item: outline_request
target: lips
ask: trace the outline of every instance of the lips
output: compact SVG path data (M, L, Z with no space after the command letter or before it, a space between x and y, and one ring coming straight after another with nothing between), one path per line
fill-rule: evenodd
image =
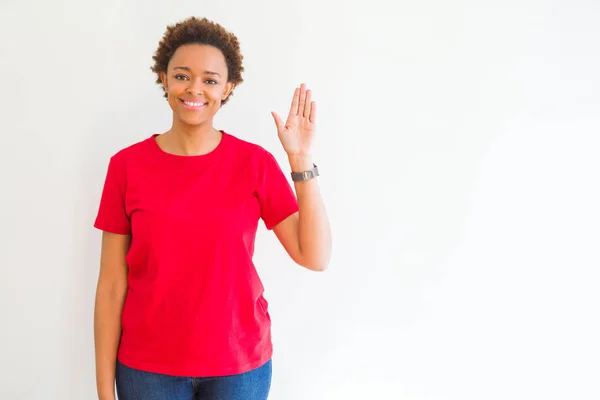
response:
M179 99L182 104L183 104L185 108L195 110L199 110L204 108L207 104L207 102L191 101L180 99Z

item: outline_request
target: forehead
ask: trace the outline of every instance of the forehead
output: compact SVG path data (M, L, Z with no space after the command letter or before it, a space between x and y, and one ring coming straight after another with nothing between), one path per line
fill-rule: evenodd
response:
M212 46L196 44L181 45L173 55L169 63L169 69L180 66L184 66L189 68L193 71L210 70L217 72L224 72L227 68L224 56L220 50Z

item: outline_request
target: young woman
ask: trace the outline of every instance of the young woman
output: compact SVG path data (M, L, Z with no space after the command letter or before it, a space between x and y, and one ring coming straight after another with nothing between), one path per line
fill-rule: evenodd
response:
M304 84L295 89L289 115L285 123L276 113L272 113L281 143L288 157L295 193L273 155L263 148L213 127L213 118L242 80L242 57L237 38L221 26L206 19L190 18L168 27L155 53L153 70L172 111L172 127L165 133L155 134L116 153L110 160L97 216L94 226L103 231L100 270L95 307L95 342L97 389L100 400L114 399L115 379L119 400L186 399L258 400L267 398L270 387L272 346L267 302L263 296L263 287L252 260L259 218L275 234L294 262L311 270L322 271L328 264L331 251L331 233L316 179L318 172L311 158L311 144L315 131L316 106Z

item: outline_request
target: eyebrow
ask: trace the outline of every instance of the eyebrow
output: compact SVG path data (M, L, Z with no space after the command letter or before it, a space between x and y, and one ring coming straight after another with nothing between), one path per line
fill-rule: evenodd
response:
M182 66L178 66L173 68L175 70L179 69L184 70L186 71L191 72L191 69L188 67ZM204 74L212 75L216 75L220 77L220 74L216 72L210 71L204 71Z

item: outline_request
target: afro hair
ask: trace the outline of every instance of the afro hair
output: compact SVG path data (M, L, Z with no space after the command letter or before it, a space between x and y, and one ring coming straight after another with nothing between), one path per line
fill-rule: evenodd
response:
M160 41L157 49L153 57L154 63L151 69L157 76L156 83L162 86L160 74L167 71L168 63L175 52L180 46L190 44L197 44L213 46L221 51L224 56L227 65L228 79L236 87L243 82L242 73L244 70L242 63L243 57L240 50L239 42L236 36L225 29L220 25L205 18L190 17L173 25L168 25L165 33ZM233 93L231 92L229 97L221 103L225 104ZM167 99L167 94L163 86L164 96Z

